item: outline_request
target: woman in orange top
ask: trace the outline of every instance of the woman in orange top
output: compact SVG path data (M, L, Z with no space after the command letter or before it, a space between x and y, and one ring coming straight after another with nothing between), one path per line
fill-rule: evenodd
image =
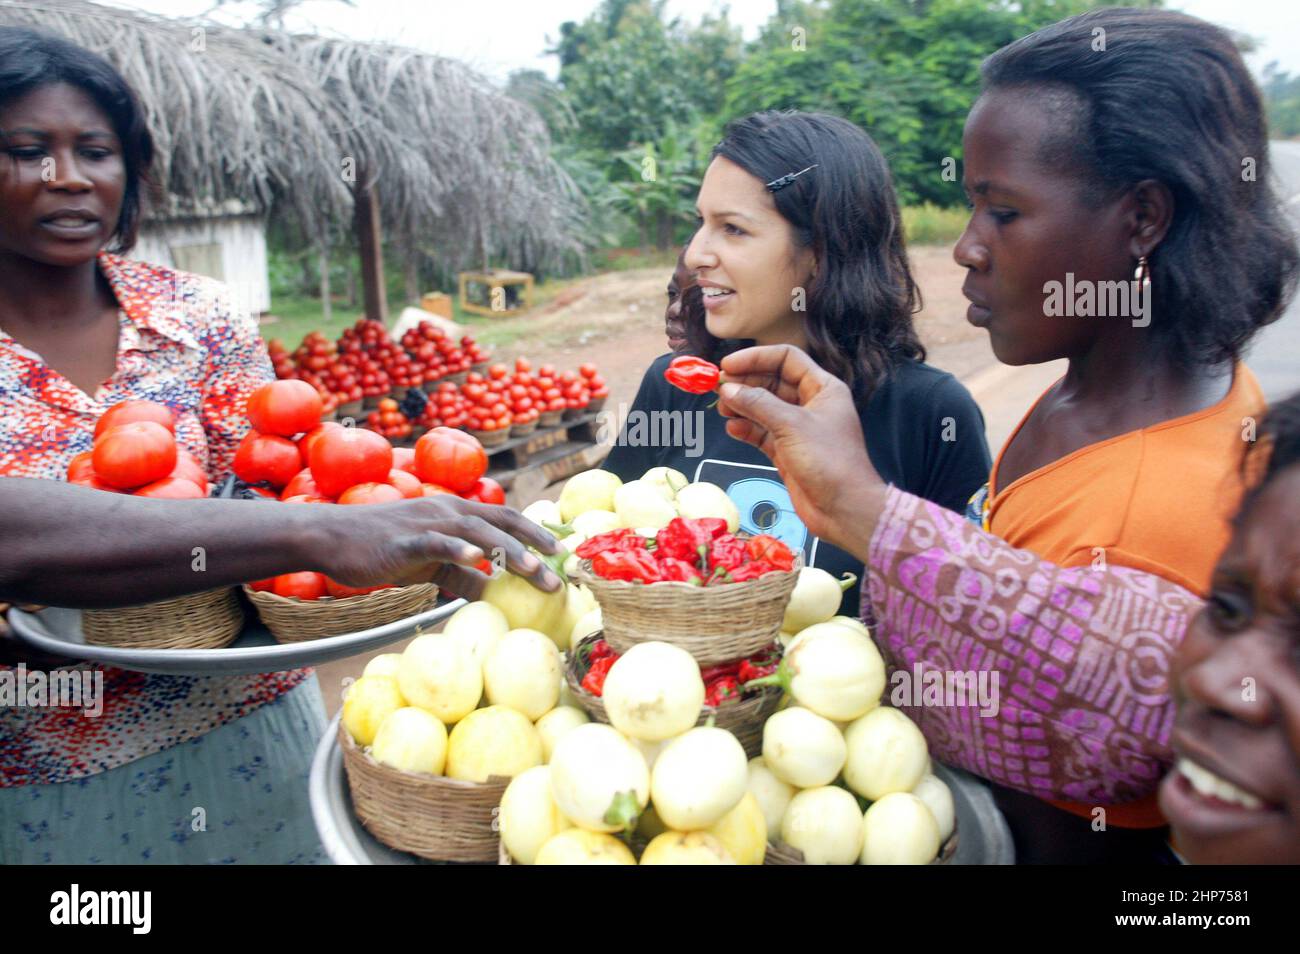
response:
M978 645L977 667L996 666L1011 674L1020 727L1003 718L996 740L980 722L948 723L926 735L937 749L950 742L976 770L1008 787L998 794L1023 861L1172 861L1152 795L1168 760L1170 632L1167 622L1128 634L1106 629L1104 615L1121 616L1123 599L1089 604L1086 627L1071 619L1068 593L1048 612L1034 588L1037 577L1066 578L1075 596L1091 584L1061 567L1133 568L1203 596L1241 495L1238 467L1265 402L1239 356L1255 331L1279 317L1300 271L1300 256L1269 184L1267 133L1259 95L1228 33L1197 19L1160 10L1099 10L1052 25L997 52L982 67L984 91L970 113L964 135L964 180L973 215L953 254L968 271L969 321L988 330L998 359L1014 366L1068 357L1070 370L1039 399L998 457L988 491L971 502L993 537L963 534L932 521L912 571L892 557L898 546L921 546L902 518L892 537L889 523L915 506L881 484L865 454L849 453L853 433L838 386L794 348L751 349L724 360L723 402L731 435L758 445L775 462L806 525L867 562L872 601L883 615L877 639L896 668L918 661L955 669L954 654ZM911 572L909 596L924 599L947 568L960 564L971 577L935 615L912 615L891 585ZM996 563L1007 545L1027 551L981 580L979 553ZM1119 787L1103 781L1113 763L1148 760ZM1003 589L1023 594L1007 615L994 603ZM1135 593L1155 592L1151 578L1126 577ZM979 599L994 611L960 615ZM1038 737L1053 731L1063 740L1057 750Z

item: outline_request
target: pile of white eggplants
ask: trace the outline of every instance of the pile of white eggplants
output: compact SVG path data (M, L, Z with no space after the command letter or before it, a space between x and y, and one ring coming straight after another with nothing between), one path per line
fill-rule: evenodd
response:
M341 715L344 728L376 761L400 770L482 782L493 776L511 778L497 813L502 844L518 864L762 864L770 841L791 846L812 864L924 864L933 860L954 829L954 802L948 787L932 774L924 736L903 712L880 704L886 681L884 662L861 621L836 615L847 581L804 567L783 620L784 658L770 682L786 692L782 707L764 724L761 756L750 760L734 734L712 725L697 726L706 693L699 665L687 651L664 642L641 642L622 655L606 676L602 698L610 724L594 723L568 696L563 677L563 652L600 628L600 612L587 588L568 584L560 594L543 594L509 573L492 580L482 600L461 607L439 634L417 636L401 654L378 655L348 690ZM558 519L577 525L580 538L620 525L652 525L671 518L668 506L651 515L654 496L671 503L672 514L717 515L725 495L703 487L696 501L680 473L659 468L629 485L598 471L573 477L556 504L524 511L541 524Z

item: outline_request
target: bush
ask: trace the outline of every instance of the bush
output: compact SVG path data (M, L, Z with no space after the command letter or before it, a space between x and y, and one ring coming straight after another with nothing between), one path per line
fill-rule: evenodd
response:
M906 206L902 209L905 237L908 245L937 244L953 244L961 236L969 217L969 212L963 207L943 207L930 203Z

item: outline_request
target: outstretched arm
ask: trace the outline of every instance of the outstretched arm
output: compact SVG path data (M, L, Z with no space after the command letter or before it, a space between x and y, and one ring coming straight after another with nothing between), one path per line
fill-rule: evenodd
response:
M509 568L542 588L555 589L561 583L525 546L555 553L555 539L513 510L442 495L382 505L350 506L217 500L153 500L109 493L45 480L0 478L0 600L80 607L132 605L301 570L319 571L342 583L357 586L434 580L462 594L475 596L486 578L469 568L500 547Z

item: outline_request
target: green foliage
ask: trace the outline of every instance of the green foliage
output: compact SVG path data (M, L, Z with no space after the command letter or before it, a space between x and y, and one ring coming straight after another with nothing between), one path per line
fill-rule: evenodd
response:
M1262 87L1266 101L1271 137L1284 139L1300 136L1300 75L1294 76L1280 69L1275 61L1265 67Z
M942 175L945 157L960 158L962 129L967 111L978 92L978 69L983 58L1012 40L1042 26L1096 5L1087 0L932 0L831 0L827 3L785 2L727 85L726 115L737 116L764 109L798 109L830 112L856 122L873 136L889 161L902 201L951 205L961 200L960 184Z
M963 207L942 207L929 203L916 206L904 206L901 210L906 241L910 245L935 244L950 245L955 243L962 233L969 218L969 212Z
M663 0L605 0L585 21L564 23L552 50L562 60L558 85L529 74L511 78L511 93L533 104L548 118L560 161L583 191L593 212L589 238L597 248L618 236L617 244L665 247L688 236L694 193L707 162L708 148L718 140L726 121L764 108L816 110L843 116L871 132L889 161L903 203L951 207L963 200L958 176L945 175L945 159L960 160L963 121L978 91L979 62L999 47L1039 27L1094 6L1096 0L782 0L757 40L746 48L724 12L693 23L666 19ZM643 180L641 163L651 156L658 165L658 178Z

